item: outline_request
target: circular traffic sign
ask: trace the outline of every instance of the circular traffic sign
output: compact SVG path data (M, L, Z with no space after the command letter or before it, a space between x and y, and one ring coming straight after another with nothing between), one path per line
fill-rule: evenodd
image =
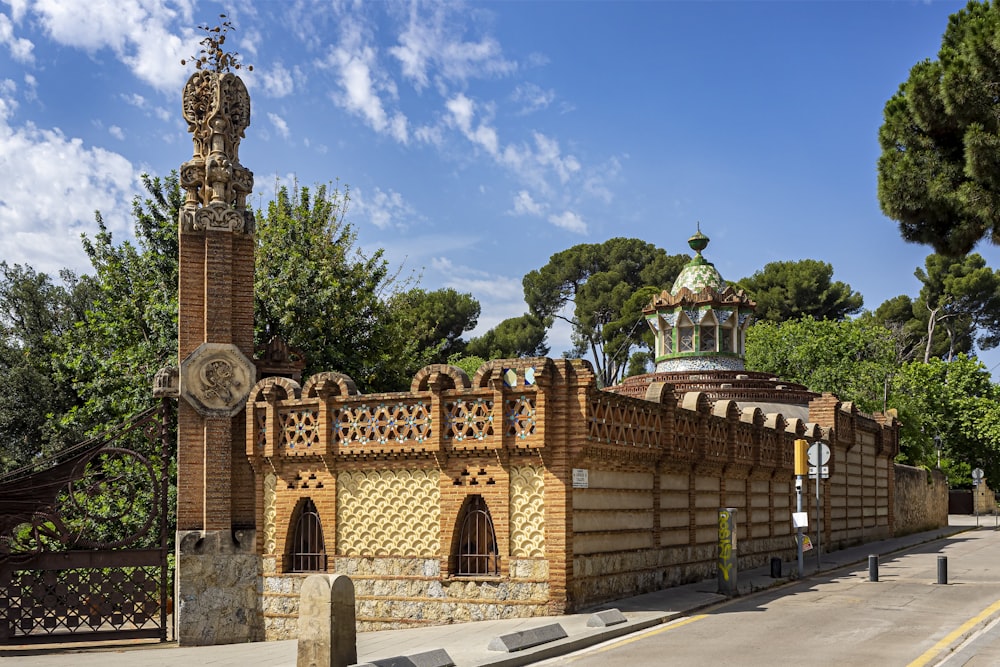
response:
M977 468L972 471L972 476L973 480L978 481L982 480L984 476L984 472L981 468Z
M809 464L814 467L825 466L829 462L831 455L830 447L826 443L820 442L814 442L808 449L807 453Z

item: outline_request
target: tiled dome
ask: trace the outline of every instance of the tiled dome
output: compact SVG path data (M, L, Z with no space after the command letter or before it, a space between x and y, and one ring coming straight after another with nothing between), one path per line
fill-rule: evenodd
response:
M696 252L696 256L684 267L678 276L671 290L671 295L677 295L682 288L686 288L693 293L697 293L705 287L710 287L720 293L727 284L712 263L708 261L702 256L701 252L708 244L709 238L699 231L687 240L689 245Z

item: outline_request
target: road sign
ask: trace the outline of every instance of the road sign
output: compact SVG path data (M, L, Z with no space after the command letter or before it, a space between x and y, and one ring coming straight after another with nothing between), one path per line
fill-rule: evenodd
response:
M810 466L826 466L830 459L831 455L830 447L826 443L820 442L815 442L808 448L808 458Z
M830 471L829 467L824 465L820 467L819 472L821 479L829 479ZM815 479L817 472L816 466L809 466L808 476Z
M981 468L977 468L972 471L972 476L973 480L977 482L983 479L984 475L984 471Z

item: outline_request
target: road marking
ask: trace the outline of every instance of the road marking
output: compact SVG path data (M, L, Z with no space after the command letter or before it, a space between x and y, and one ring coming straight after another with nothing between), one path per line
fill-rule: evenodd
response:
M665 624L655 629L643 632L633 634L619 641L611 642L593 652L598 653L609 650L670 630L689 624L707 617L707 614L696 615L682 620Z
M967 621L961 626L947 635L937 642L934 646L908 665L907 667L922 667L927 664L957 639L990 616L1000 611L1000 599L976 616Z

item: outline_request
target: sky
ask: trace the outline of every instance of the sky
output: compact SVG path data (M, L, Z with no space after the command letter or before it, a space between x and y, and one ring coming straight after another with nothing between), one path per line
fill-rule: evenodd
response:
M835 278L861 293L869 310L902 293L915 297L921 286L913 274L932 249L902 242L896 223L880 213L876 191L877 136L884 106L916 62L936 56L947 21L965 2L864 1L618 2L368 2L136 0L0 0L0 259L54 275L63 268L89 272L79 235L95 233L98 210L117 240L132 237L131 199L142 192L140 174L166 175L193 155L181 112L181 91L193 68L180 63L200 51L198 25L216 26L224 12L236 29L226 42L253 71L239 71L251 94L251 124L240 147L240 162L255 173L253 206L265 205L280 184L348 186L352 198L347 217L366 253L382 248L390 264L428 289L447 287L470 293L483 305L475 335L526 310L520 279L563 249L620 236L640 238L673 253L691 253L685 242L698 226L712 239L705 255L729 281L749 276L773 261L816 259L832 264ZM558 326L549 335L552 357L570 347L568 330ZM979 246L990 267L1000 267L1000 248ZM996 378L1000 351L980 355Z

